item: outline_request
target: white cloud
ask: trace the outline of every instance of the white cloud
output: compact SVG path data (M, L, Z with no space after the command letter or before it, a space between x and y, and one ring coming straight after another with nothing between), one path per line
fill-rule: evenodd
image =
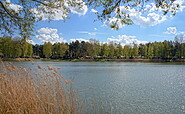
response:
M67 41L62 38L62 36L61 38L57 32L59 30L55 29L46 27L47 28L42 28L37 31L41 34L35 36L43 43L46 42L51 42L53 44L57 42L65 42Z
M180 9L176 12L181 11L181 13L184 9L185 7L184 3L185 5L185 0L175 0L173 3L171 8L170 11L173 11L174 9L174 7L175 9L178 4L180 7Z
M47 28L42 28L38 30L39 33L48 34L53 34L57 33L58 30L56 29L54 29L46 27Z
M139 25L144 27L149 26L154 26L159 24L167 20L166 16L154 13L150 13L145 17L144 15L143 17L141 13L136 14L138 15L131 15L131 18L134 23L134 24Z
M78 39L70 39L71 42L75 42L77 40L80 42L85 41L85 42L89 42L90 41L82 38L80 38Z
M82 31L78 31L78 33L91 35L92 36L99 34L105 34L107 33L94 32Z
M10 3L12 1L10 0L6 0L7 3Z
M131 8L128 6L120 6L120 10L121 14L119 14L123 17L126 15L124 14L128 14L130 18L134 23L135 24L144 27L150 26L154 26L164 22L165 21L169 19L172 15L170 13L166 15L163 15L164 13L162 8L157 8L155 4L153 3L151 3L144 6L142 11L139 10L135 8ZM169 12L173 11L176 8L177 12L182 11L185 9L185 0L175 0L170 8ZM109 20L104 22L104 25L109 26L113 23L117 22L117 26L120 28L124 27L126 25L123 23L121 23L121 20L114 17L110 19ZM176 7L178 3L179 6L181 7L178 9ZM141 8L141 6L138 6L138 8ZM115 12L116 14L116 11Z
M63 4L64 4L64 6L57 9L56 8L48 9L45 7L41 8L41 10L37 10L36 8L31 9L35 14L37 16L40 18L41 16L41 20L48 20L49 18L53 20L63 20L63 19L68 17L68 13L66 9L66 8L70 10L71 13L81 15L79 16L84 15L87 13L88 9L88 8L82 0L65 0L65 3L60 3ZM68 6L70 5L66 2L72 2L76 5L74 6ZM53 12L52 14L48 14L43 12L43 9L48 12ZM79 4L81 5L78 5Z
M13 10L17 13L20 12L18 11L22 9L22 6L15 4L11 3L11 0L6 0L5 5L9 7L9 8Z
M94 9L91 9L91 12L96 14L97 12L98 14L98 11Z
M80 6L78 5L74 6L76 7L69 7L69 9L70 9L72 13L80 15L85 15L87 13L88 9L87 5L84 4L86 3L81 0L72 0L74 1L73 2L75 1L76 3L77 4L82 4ZM69 1L70 1L71 0L69 0Z
M22 6L14 4L9 4L9 7L14 10L14 11L18 13L20 9L21 11L22 7Z
M141 41L137 39L136 40L136 36L132 36L122 35L118 35L117 37L111 36L113 37L106 39L109 41L111 41L115 43L122 43L120 44L124 46L125 45L131 45L132 43L141 44L141 43L144 44L148 42L146 41Z
M114 17L112 18L111 18L107 20L104 22L103 26L108 26L108 27L113 24L116 23L116 26L117 24L118 28L121 28L125 26L125 24L120 21L122 20ZM114 29L114 28L113 27L113 29Z
M94 32L81 31L80 31L77 33L87 34L92 36L97 34Z
M62 8L58 9L53 8L55 9L51 9L49 10L45 8L47 7L44 7L44 10L48 12L54 12L52 14L48 14L43 12L43 10L38 10L35 8L31 9L35 14L37 17L41 18L41 20L48 20L49 18L53 20L62 20L68 16L67 12Z
M168 27L166 32L164 33L171 34L176 34L177 32L177 31L176 27Z
M185 43L185 31L178 31L176 27L168 27L166 32L163 33L174 35L173 37L175 37L175 41L177 41L181 43Z
M125 14L129 14L130 17L134 23L134 24L142 26L154 26L163 22L168 18L164 15L162 15L161 9L158 9L156 7L153 3L146 5L145 9L144 7L144 12L137 11L136 9L132 8L132 9L129 7L121 6L120 9L122 11L127 13ZM158 14L156 11L158 10ZM124 14L121 15L124 16Z
M95 31L99 29L95 28L94 28Z
M37 44L32 40L28 39L27 39L27 42L33 45Z
M166 32L163 32L167 34L179 35L182 34L180 35L185 35L185 31L180 31L175 27L168 27Z

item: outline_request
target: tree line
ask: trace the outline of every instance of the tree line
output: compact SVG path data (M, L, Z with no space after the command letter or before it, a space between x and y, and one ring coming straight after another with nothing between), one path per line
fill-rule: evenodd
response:
M21 58L30 57L44 58L61 59L70 59L87 58L94 59L92 58L117 59L128 59L137 58L160 59L177 58L182 59L180 58L185 58L185 43L177 41L166 41L166 40L162 42L152 42L144 44L140 44L138 45L134 43L130 45L125 45L123 46L119 43L115 43L111 42L107 43L102 43L95 39L90 39L88 42L82 41L81 42L77 40L70 43L60 43L58 42L53 44L49 42L46 42L42 45L38 45L40 44L33 45L27 42L25 39L13 38L7 36L5 37L0 37L0 56L6 58L14 58L23 57Z
M27 42L26 39L16 38L12 39L11 37L7 36L3 37L0 37L0 57L11 58L26 57L32 57L33 55L33 45Z

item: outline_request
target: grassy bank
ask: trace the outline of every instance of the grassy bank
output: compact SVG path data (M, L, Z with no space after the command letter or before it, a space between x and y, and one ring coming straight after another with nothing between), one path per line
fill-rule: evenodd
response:
M53 113L62 114L75 114L80 113L81 109L79 108L80 106L80 102L76 92L72 89L72 83L70 80L66 80L61 76L57 73L57 69L48 66L45 68L40 67L42 66L37 65L38 74L30 68L19 67L15 66L12 64L7 62L5 63L1 62L0 65L0 114L8 114L6 113L15 114L55 114Z
M78 59L64 59L66 60L62 59L53 59L41 58L37 59L33 58L4 58L0 59L0 60L5 61L16 61L20 62L27 61L47 61L62 62L185 62L185 59L86 59L82 58Z

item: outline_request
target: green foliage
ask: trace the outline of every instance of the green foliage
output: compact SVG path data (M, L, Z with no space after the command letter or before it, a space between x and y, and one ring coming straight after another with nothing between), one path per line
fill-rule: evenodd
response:
M130 48L132 48L128 45L125 45L123 49L123 56L127 57L126 58L130 57Z
M52 53L53 56L60 57L64 57L66 53L69 48L67 44L63 43L54 43Z
M115 52L115 48L112 42L111 42L109 46L109 55L107 56L111 57L114 57Z
M32 57L33 52L33 48L32 44L28 44L28 48L27 55L28 57Z
M99 41L95 39L90 39L89 42L88 41L86 47L87 45L87 55L93 57L95 57L101 55L101 47Z
M93 44L92 44L88 42L87 43L87 55L93 57L95 56L93 48Z
M46 1L40 0L14 0L13 2L20 7L18 11L11 9L9 5L12 3L9 3L5 0L1 0L0 3L0 30L2 34L8 34L6 33L12 34L16 32L17 34L17 32L22 36L30 37L33 33L35 25L35 22L39 21L43 19L43 15L38 15L41 14L47 14L49 18L49 21L53 19L57 13L56 10L58 10L62 9L63 17L64 21L66 19L71 12L70 8L72 7L79 8L79 9L83 7L84 3L88 6L94 8L103 9L97 13L98 20L102 20L101 21L109 19L113 17L120 19L121 23L128 25L134 24L133 23L128 14L120 10L120 6L124 6L138 9L138 12L142 10L145 4L153 2L156 6L161 8L163 11L165 15L166 13L171 12L174 16L180 7L177 3L175 7L173 4L174 0L153 0L155 1L149 0L82 0L84 1L77 0L44 0ZM116 22L109 26L114 29L119 29L119 25L118 27ZM37 15L34 11L35 9L38 13Z
M33 46L33 55L39 57L43 57L43 45L39 45L37 44Z
M147 56L150 60L151 59L154 57L154 53L153 46L152 44L149 44L148 48L148 52Z
M148 53L147 49L148 51L147 47L148 49L147 45L143 45L141 44L139 48L140 55L143 57L147 57L147 51Z
M13 52L12 56L13 58L20 57L22 54L21 46L22 48L21 41L18 39L13 39L12 44L13 42L13 47L14 47L12 52Z
M180 7L178 4L176 6L172 7L171 7L174 0L153 0L155 1L151 0L85 0L89 6L93 6L95 8L99 9L100 6L102 10L97 13L98 15L98 20L104 21L105 20L109 20L109 19L114 17L117 18L117 21L111 24L110 27L116 30L120 29L119 28L118 23L121 22L121 23L126 25L130 25L134 24L129 15L130 14L128 14L120 9L120 6L125 6L126 8L130 7L130 9L134 8L138 11L142 11L147 3L151 3L153 2L156 6L157 8L161 8L165 15L170 12L173 15L175 15L177 11Z
M106 43L102 45L101 52L101 56L106 57L108 56L109 52L109 47L107 43Z
M2 40L1 44L2 42L2 52L5 58L6 57L12 57L12 51L13 53L12 49L13 49L12 41L11 37L5 36Z
M132 51L132 55L135 57L139 56L138 55L139 50L138 49L138 45L134 43L134 45Z
M24 40L23 38L21 42L22 46L22 57L26 57L28 53L28 44L26 40L26 38L24 38Z
M32 48L32 44L27 43L26 39L22 39L22 41L20 38L16 38L12 39L11 37L7 36L0 38L0 53L1 53L3 57L10 58L25 57L32 57L33 50Z
M47 58L48 58L52 56L52 44L49 42L45 42L43 46L43 55Z
M100 44L98 40L92 39L88 42L83 42L85 41L79 42L80 41L71 42L70 44L66 43L57 43L51 44L50 42L46 42L42 45L37 44L33 46L32 44L27 43L25 39L20 39L16 38L12 39L11 37L7 36L5 37L0 37L0 57L10 58L25 57L32 57L32 56L51 58L71 59L88 58L104 59L115 58L146 58L151 59L155 58L168 59L180 59L185 58L185 43L181 42L174 41L174 42L170 41L156 42L144 44L136 45L138 44L124 45L123 48L121 44L119 44L111 42L109 44L105 43Z

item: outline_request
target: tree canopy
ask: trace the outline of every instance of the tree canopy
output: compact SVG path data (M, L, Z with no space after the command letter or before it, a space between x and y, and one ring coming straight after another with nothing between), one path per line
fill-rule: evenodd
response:
M138 58L159 59L184 59L185 57L185 42L170 41L156 42L151 42L144 44L135 44L135 43L128 45L123 45L116 43L112 42L106 43L102 43L94 39L90 39L88 42L82 41L81 42L77 40L70 43L61 43L57 42L53 44L49 42L46 42L42 45L37 45L39 44L33 45L24 41L24 39L8 37L4 37L0 37L0 57L9 58L17 58L21 57L23 58L27 57L31 57L59 59L76 59L80 58L109 59L126 59Z
M138 12L139 11L142 11L143 7L148 3L149 3L153 2L156 6L157 8L161 8L164 13L164 15L170 12L174 15L180 6L177 4L173 4L174 0L16 0L11 3L10 0L3 0L1 1L0 2L0 29L1 33L5 35L9 34L18 33L22 36L24 37L28 37L33 34L34 29L35 25L35 22L42 20L44 18L43 14L47 14L49 21L54 17L55 17L57 12L63 13L62 14L63 19L64 21L73 10L74 8L79 9L80 9L85 6L87 6L93 8L98 8L101 10L100 11L96 13L98 18L96 19L103 21L108 20L114 17L116 18L116 21L112 22L111 26L110 27L115 29L119 29L118 22L128 25L133 24L133 23L128 14L121 10L120 11L121 6L125 6L125 8L136 8Z

